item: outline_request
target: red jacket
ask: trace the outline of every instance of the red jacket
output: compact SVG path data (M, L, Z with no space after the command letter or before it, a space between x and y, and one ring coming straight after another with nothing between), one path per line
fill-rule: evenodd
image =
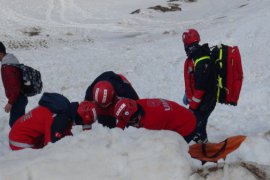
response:
M192 112L184 107L179 105L175 102L162 99L140 99L142 100L137 100L137 102L142 108L144 112L144 114L140 119L138 127L140 128L141 127L152 130L169 130L174 131L181 135L182 136L186 136L190 135L194 130L195 132L196 123L196 119ZM124 128L126 124L122 121L117 124L117 127Z
M1 69L2 81L5 89L6 97L8 98L8 102L9 104L13 104L16 100L20 94L21 90L21 74L19 69L10 65L2 65Z
M52 127L54 120L54 115L48 108L41 106L37 107L18 119L11 129L9 136L10 145L13 150L16 150L26 148L41 148L46 145L50 142L52 142L52 133L53 129ZM66 135L70 135L71 133L71 124L66 130L64 136ZM61 137L63 137L62 134Z
M195 110L196 109L197 109L202 99L205 92L204 90L199 90L195 88L195 80L194 78L195 74L194 65L194 61L191 59L186 59L184 66L184 72L185 88L185 92L188 99L190 108Z

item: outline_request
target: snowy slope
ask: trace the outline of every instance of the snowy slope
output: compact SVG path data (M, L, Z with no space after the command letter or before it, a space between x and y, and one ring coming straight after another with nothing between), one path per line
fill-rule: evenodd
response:
M270 53L269 36L270 0L199 0L193 3L189 3L181 0L172 2L180 5L182 11L164 13L148 9L157 5L167 6L168 2L164 0L120 0L116 1L102 0L50 0L46 1L38 0L12 1L0 0L1 7L0 14L0 38L8 47L8 51L15 54L21 62L35 67L41 71L44 84L44 91L59 92L69 97L71 101L82 101L86 89L93 79L106 70L111 70L124 74L132 83L140 97L160 97L172 100L182 104L181 99L184 93L183 68L185 54L181 40L182 31L191 27L198 29L201 35L202 42L208 42L210 46L221 43L239 46L242 56L244 72L244 81L238 107L218 105L209 119L208 129L210 141L215 142L220 141L229 136L240 134L248 135L247 139L238 150L231 154L219 168L211 169L214 164L208 164L202 167L199 162L190 158L187 152L188 147L182 138L172 132L162 131L158 132L131 128L124 132L118 129L109 130L98 125L90 132L82 132L78 126L74 130L74 136L66 138L41 150L25 150L18 152L11 152L8 145L8 116L1 107L0 114L0 180L15 179L149 179L256 179L259 171L264 179L270 171L270 110L270 66L269 62ZM4 108L6 101L3 86L0 86L0 105ZM36 106L40 95L29 99L28 110ZM138 9L142 10L137 14L129 14ZM203 173L196 169L204 169Z

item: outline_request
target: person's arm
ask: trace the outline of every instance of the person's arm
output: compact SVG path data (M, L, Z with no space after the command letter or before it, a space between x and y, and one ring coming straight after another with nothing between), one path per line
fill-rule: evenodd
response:
M113 85L117 93L117 96L122 97L128 98L136 100L140 99L137 93L125 76L124 76L121 74L116 74L114 78L111 82Z
M98 118L98 123L99 123L106 127L111 128L115 128L116 126L116 120L113 116L103 115L99 115Z
M2 67L2 77L3 83L5 90L6 95L8 99L8 103L12 105L16 100L19 96L21 91L21 74L19 69L15 67L11 66L6 66Z
M186 59L184 65L184 76L185 92L183 98L185 98L185 99L188 105L191 100L193 91L192 82L193 84L192 80L194 75L193 67L193 63L191 59Z
M50 136L50 138L46 138L45 136L45 146L48 142L52 142L53 143L59 140L65 136L68 135L72 135L71 130L71 122L69 118L66 114L58 114L53 118L53 122L52 122L50 135L47 135L47 137Z
M92 92L93 94L93 85L94 87L93 83L89 86L88 87L86 91L84 100L92 101L93 99Z

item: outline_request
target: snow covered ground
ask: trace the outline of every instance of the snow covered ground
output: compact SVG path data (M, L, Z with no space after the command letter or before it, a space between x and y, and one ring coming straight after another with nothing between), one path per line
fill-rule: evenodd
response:
M148 8L158 5L168 6L169 2L162 0L120 0L116 1L104 0L50 0L46 1L38 0L0 0L1 7L0 14L0 40L6 44L10 53L14 53L22 63L29 64L41 71L44 84L44 91L64 93L71 101L81 101L84 96L85 90L95 77L105 71L110 70L124 74L132 83L141 98L151 98L158 97L173 100L181 104L184 92L183 69L185 54L181 39L182 32L191 27L198 29L201 35L202 42L208 42L210 46L220 43L239 46L241 52L244 71L244 81L238 107L218 105L209 119L208 130L210 142L218 142L230 136L241 134L249 136L245 142L223 162L217 166L211 163L201 166L199 161L190 158L185 141L175 133L166 131L152 131L141 129L129 128L124 131L117 129L108 129L96 124L91 132L81 132L80 127L74 127L74 136L65 138L40 150L29 149L16 152L11 152L8 145L8 134L9 130L8 121L9 116L1 107L0 114L0 180L43 180L52 179L56 180L91 179L161 179L181 179L185 180L206 179L210 180L215 179L270 179L270 70L270 46L268 42L270 38L270 0L200 0L191 3L182 0L170 2L181 5L182 11L162 13ZM29 98L28 111L36 106L41 95ZM0 106L4 107L6 100L2 84L0 90ZM137 9L141 9L138 14L129 14Z

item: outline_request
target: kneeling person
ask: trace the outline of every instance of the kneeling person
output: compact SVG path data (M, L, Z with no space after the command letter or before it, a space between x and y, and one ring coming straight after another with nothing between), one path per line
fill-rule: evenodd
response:
M97 106L99 112L98 115L98 122L104 126L111 128L115 127L117 122L114 116L114 108L117 101L122 98L128 98L136 100L140 98L139 97L129 81L121 74L116 74L115 72L111 71L107 71L98 76L91 84L87 89L85 96L85 100L90 101L94 101Z
M73 103L68 104L68 110L57 114L53 112L53 110L47 107L40 105L33 109L29 112L23 116L19 118L11 129L9 136L9 143L12 150L20 150L26 148L30 148L37 149L42 148L50 142L54 143L55 142L68 135L72 135L71 129L73 124L78 125L90 125L96 120L95 109L92 103L82 102L80 104L76 102L71 102Z

